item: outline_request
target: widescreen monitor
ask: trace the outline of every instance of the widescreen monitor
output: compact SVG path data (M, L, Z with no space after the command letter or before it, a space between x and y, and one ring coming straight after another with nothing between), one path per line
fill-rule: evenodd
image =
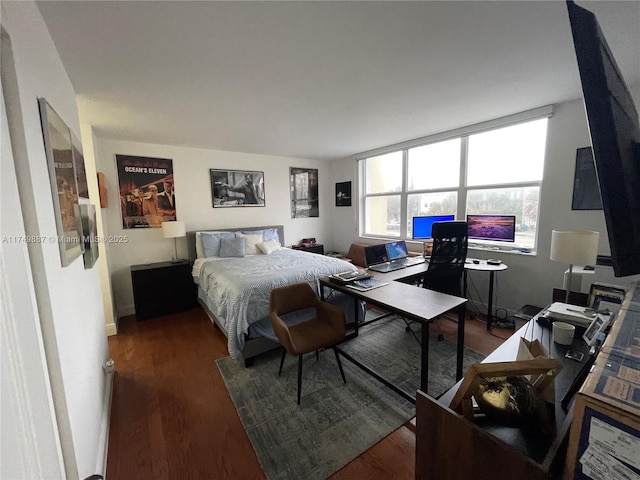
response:
M432 238L432 228L434 223L437 222L453 221L455 217L452 215L434 215L430 216L414 216L412 220L412 239L428 239Z
M468 231L468 236L469 240L483 240L507 242L515 242L515 215L467 215Z

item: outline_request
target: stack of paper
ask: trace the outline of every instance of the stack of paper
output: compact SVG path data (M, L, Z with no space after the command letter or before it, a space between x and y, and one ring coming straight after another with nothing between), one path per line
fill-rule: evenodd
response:
M555 319L563 321L577 326L588 327L598 313L592 309L559 302L555 302L547 308L547 315Z

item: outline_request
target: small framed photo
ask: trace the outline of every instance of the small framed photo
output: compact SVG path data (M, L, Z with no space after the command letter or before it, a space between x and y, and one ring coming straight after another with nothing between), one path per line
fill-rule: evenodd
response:
M584 340L588 346L592 346L595 344L599 334L605 330L609 323L609 316L606 317L602 315L598 314L591 323L583 335Z
M351 180L346 182L342 182L336 183L336 201L335 206L352 206L351 196L352 198L351 189Z
M213 208L246 207L265 206L265 197L264 172L254 171L222 170L210 169L211 185Z

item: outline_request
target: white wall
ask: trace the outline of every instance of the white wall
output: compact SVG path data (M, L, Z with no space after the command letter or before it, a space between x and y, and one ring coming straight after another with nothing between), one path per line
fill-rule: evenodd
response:
M101 368L108 355L98 269L85 270L81 257L65 268L61 267L58 244L48 242L27 244L33 290L37 307L36 313L44 347L55 413L54 420L58 428L66 478L85 478L103 466L107 408L105 404L107 380ZM17 86L3 85L16 172L16 185L20 195L20 209L12 213L23 217L25 234L49 239L57 237L52 194L43 143L37 99L44 96L78 138L80 134L74 91L46 27L34 2L1 2L2 25L11 39ZM25 432L34 435L39 440L46 441L49 432ZM25 273L10 265L15 271L2 272L10 278ZM12 192L2 188L3 203ZM14 298L12 293L9 300L18 303L26 299ZM27 367L37 369L44 366L35 364ZM3 71L6 65L3 57Z
M123 229L119 200L116 154L164 158L173 159L177 214L178 220L185 221L187 230L280 224L284 225L285 235L284 244L289 245L309 236L316 237L319 242L330 242L330 231L334 184L329 182L329 166L325 163L310 160L171 146L118 141L106 139L96 139L98 171L105 172L110 206L102 211L106 235L127 235L128 243L112 243L107 245L115 301L119 316L134 314L133 297L130 274L130 265L171 260L174 250L174 240L164 239L160 228L136 229ZM265 192L265 207L213 208L209 168L237 170L252 170L264 172ZM320 217L291 219L289 189L289 167L318 168L320 191ZM187 258L186 238L178 239L178 253L180 258Z
M599 250L601 254L610 254L603 211L576 211L571 209L576 149L590 145L589 137L583 102L578 100L556 105L554 115L549 121L546 159L541 196L537 250L536 256L470 250L468 256L479 258L498 258L508 265L508 270L497 274L494 289L494 299L497 305L512 314L525 304L544 306L551 301L553 288L563 288L563 273L569 266L549 260L551 233L552 229L587 229L601 232ZM334 208L332 219L332 246L337 250L346 251L352 242L376 243L375 240L358 238L356 220L356 201L351 208ZM486 312L488 285L488 274L472 271L469 275L471 307L477 306L480 311ZM615 278L611 267L597 266L593 275L585 276L582 281L584 293L588 291L591 282L603 282L626 286L640 279L639 275L621 278ZM352 159L331 162L331 182L352 181L356 193L356 168ZM640 105L640 89L634 87L632 91L636 105Z

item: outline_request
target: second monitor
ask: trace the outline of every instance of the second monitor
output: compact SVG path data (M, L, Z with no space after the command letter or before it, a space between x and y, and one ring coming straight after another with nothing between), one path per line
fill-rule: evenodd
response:
M412 220L412 239L428 239L432 238L432 227L435 222L440 222L453 221L455 217L452 215L433 215L429 216L414 216Z

